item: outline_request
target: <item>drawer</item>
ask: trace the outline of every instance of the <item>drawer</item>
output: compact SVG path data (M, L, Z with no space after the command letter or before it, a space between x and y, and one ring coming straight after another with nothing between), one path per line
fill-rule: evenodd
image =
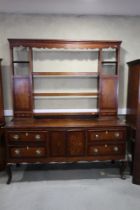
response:
M20 157L18 158L27 157L44 157L46 154L46 149L43 147L30 147L26 146L28 147L14 147L10 148L10 155L12 158L16 158Z
M111 145L109 144L105 144L103 145L96 145L88 146L88 155L92 156L105 155L124 155L125 153L125 145L123 144L115 144Z
M101 140L123 140L124 138L124 131L120 130L109 130L101 131L89 130L88 133L88 140L89 142Z
M26 131L28 132L24 131L16 131L18 132L14 131L16 132L8 132L8 140L11 141L19 141L17 142L22 141L34 141L32 142L45 141L47 137L47 136L45 132L32 132L28 131L30 132Z

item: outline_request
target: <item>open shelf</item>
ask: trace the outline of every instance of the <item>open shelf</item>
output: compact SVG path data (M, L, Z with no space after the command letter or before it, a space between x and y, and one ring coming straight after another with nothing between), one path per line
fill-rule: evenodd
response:
M98 96L98 92L84 92L86 93L82 92L57 92L59 93L55 92L50 92L46 93L33 93L33 96L40 96L40 97L44 96L48 97L46 96L59 96L57 97L61 96L59 97L68 96L81 96L85 97L83 96L88 97L93 97Z
M11 63L14 63L25 64L29 64L31 62L27 61L14 61Z
M89 76L98 77L98 73L96 72L33 72L32 75L35 76L87 76L88 77Z

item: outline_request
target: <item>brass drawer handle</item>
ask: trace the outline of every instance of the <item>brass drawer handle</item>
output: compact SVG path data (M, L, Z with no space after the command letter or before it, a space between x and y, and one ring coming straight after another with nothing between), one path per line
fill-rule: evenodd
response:
M99 150L96 148L95 147L93 151L95 152L93 153L98 153Z
M41 155L41 150L37 149L36 151L36 155Z
M19 138L19 135L17 134L16 134L12 137L16 140L20 139Z
M113 135L117 138L121 135L119 134L121 133L117 132Z
M116 145L114 148L115 153L116 152L120 151L119 150L119 149Z
M36 134L35 137L36 140L40 140L41 138L42 137L38 134Z
M97 138L99 138L99 135L97 134L94 136Z
M16 155L19 155L20 154L20 150L19 149L15 149L14 151Z

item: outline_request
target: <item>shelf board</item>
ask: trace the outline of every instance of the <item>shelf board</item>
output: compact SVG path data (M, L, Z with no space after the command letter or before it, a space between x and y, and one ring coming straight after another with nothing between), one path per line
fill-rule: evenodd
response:
M115 61L102 61L103 64L117 64L119 62Z
M44 97L53 96L59 96L57 97L61 96L59 97L64 96L84 96L82 97L86 96L93 97L94 96L98 96L98 92L65 92L67 93L63 92L57 92L59 93L53 92L48 93L50 92L46 93L33 93L33 96L40 96L41 97L46 96Z
M99 110L95 108L93 109L34 109L33 111L33 115L38 117L39 116L58 116L56 117L61 116L59 117L64 116L79 116L80 114L80 118L82 116L97 116L99 114Z
M15 64L16 63L27 64L31 63L28 61L14 61L11 63Z
M47 113L43 112L45 113L33 113L33 115L37 117L42 116L58 116L56 117L61 116L79 116L80 114L80 118L82 116L96 116L100 113L96 112L70 112L72 113L68 112L61 113L57 112L55 113L51 112L53 113L49 112L51 113Z
M98 75L98 73L96 72L33 72L33 74L32 72L33 76L92 76L97 77Z

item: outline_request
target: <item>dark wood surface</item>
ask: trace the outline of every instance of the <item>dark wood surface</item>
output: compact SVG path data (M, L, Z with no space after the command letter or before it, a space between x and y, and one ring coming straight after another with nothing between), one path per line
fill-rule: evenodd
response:
M128 72L128 89L127 108L127 115L126 119L129 126L129 130L130 136L129 135L130 140L130 144L133 149L131 147L132 157L132 169L133 183L138 184L140 184L140 60L135 60L131 62L128 62L129 69Z
M18 119L13 120L6 124L6 128L10 129L11 128L33 128L31 127L40 128L53 128L58 127L62 128L69 127L98 127L109 127L109 126L113 127L126 126L125 122L122 120L117 119L109 120L100 120L99 118L95 119L50 119L39 119L31 118L23 119L18 118Z

